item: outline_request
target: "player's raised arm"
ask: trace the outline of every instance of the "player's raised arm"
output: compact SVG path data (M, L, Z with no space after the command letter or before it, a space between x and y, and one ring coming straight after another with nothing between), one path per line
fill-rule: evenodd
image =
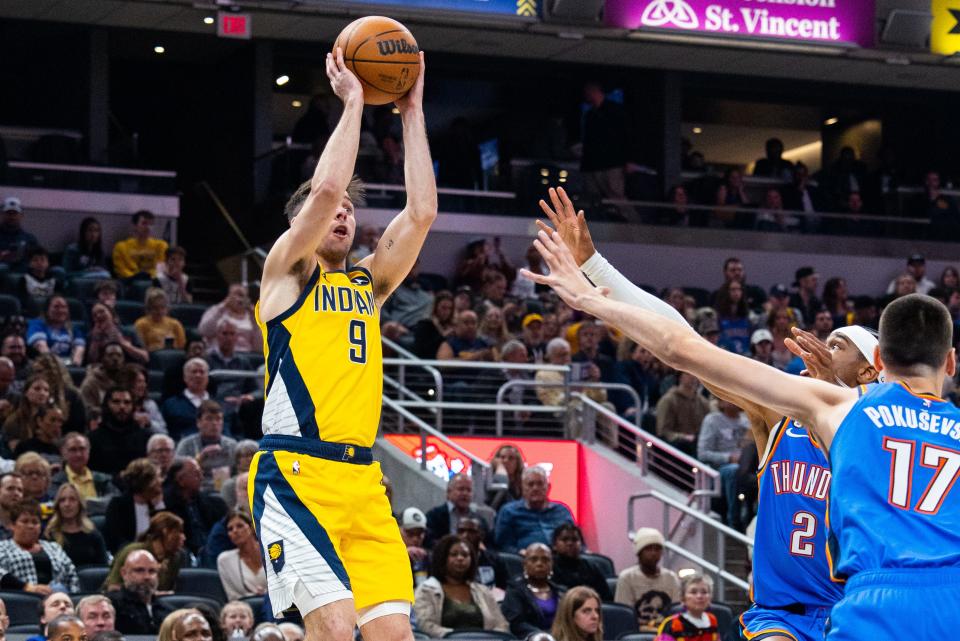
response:
M722 389L749 402L767 407L782 415L787 415L816 429L819 440L828 448L840 419L858 398L856 392L813 380L792 376L753 360L727 352L709 343L679 323L667 320L660 315L619 302L610 300L605 296L606 291L592 286L579 270L570 252L556 233L550 235L542 230L535 244L550 268L550 274L546 276L524 270L524 275L536 282L551 286L570 306L584 311L620 329L670 367L691 373L707 384Z
M437 216L438 204L437 189L427 136L422 104L425 69L425 59L422 51L420 55L421 69L417 81L407 94L395 103L401 114L403 129L405 186L407 195L406 206L389 224L382 236L373 255L362 260L359 264L370 269L373 279L377 303L381 305L406 277L416 261L430 227Z
M358 151L364 100L362 86L356 76L345 67L342 51L338 48L335 54L327 54L326 71L334 93L343 101L344 109L339 122L326 144L310 182L310 190L299 212L291 223L290 229L279 238L269 253L265 266L262 299L269 300L271 281L288 275L292 267L300 260L312 260L323 237L330 232L330 225L336 216L353 176Z

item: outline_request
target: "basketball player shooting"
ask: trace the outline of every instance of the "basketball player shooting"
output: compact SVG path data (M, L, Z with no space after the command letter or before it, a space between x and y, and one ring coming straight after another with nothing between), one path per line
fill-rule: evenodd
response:
M960 410L938 396L946 377L956 373L956 356L952 346L952 320L945 306L931 297L915 294L896 299L883 312L873 363L888 381L866 389L847 389L809 378L794 377L759 362L726 352L659 314L607 298L607 291L593 286L584 276L558 233L541 230L535 243L551 272L546 276L523 270L525 277L553 288L566 303L620 329L668 366L695 375L706 384L772 410L809 428L828 455L832 470L828 517L829 538L827 551L832 577L847 583L843 598L831 610L827 641L892 641L903 638L903 621L922 621L922 638L953 638L955 605L960 599L960 494L952 490L960 473Z
M297 190L285 207L290 226L275 242L265 262L257 319L266 337L266 392L261 447L251 466L249 493L256 529L263 550L270 606L276 617L294 604L303 616L308 641L350 641L357 624L368 641L402 641L412 639L409 615L413 584L409 561L381 482L382 475L370 452L378 429L382 390L382 361L378 310L411 269L437 212L437 195L422 109L424 74L422 52L418 79L410 91L395 103L402 117L405 158L406 207L387 227L374 253L355 265L346 265L356 228L354 209L360 194L353 172L358 152L364 96L360 81L345 65L341 48L326 57L326 71L334 93L343 101L343 113L320 158L313 177Z

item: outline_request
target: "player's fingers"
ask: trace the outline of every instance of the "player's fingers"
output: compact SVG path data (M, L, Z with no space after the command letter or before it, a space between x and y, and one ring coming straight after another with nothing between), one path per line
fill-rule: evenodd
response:
M547 276L540 274L535 273L528 270L524 268L519 269L521 275L530 280L536 283L545 285L549 285L549 280Z
M565 218L565 209L561 200L558 193L558 189L551 188L549 192L551 202L555 211L560 219Z
M797 342L790 338L785 338L784 343L785 347L793 354L802 358L810 354L804 350Z
M546 214L549 219L554 225L558 225L558 218L555 212L550 207L545 200L541 199L539 201L539 205L542 211Z
M538 228L545 231L548 233L553 232L553 228L548 225L539 219L538 219L534 222L537 224Z
M560 265L557 257L550 246L555 246L549 238L547 233L540 231L538 234L538 239L533 242L550 269L551 273L557 270Z
M575 216L575 210L571 199L563 187L561 187L558 189L565 211L571 216Z
M341 47L337 47L336 50L335 60L339 71L343 72L347 71L343 55L343 50Z

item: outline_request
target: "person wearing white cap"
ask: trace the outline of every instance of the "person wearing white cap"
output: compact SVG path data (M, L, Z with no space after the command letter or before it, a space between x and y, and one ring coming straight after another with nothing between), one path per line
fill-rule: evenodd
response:
M773 335L767 328L761 328L754 331L751 337L751 352L753 359L768 365L773 366Z
M635 609L642 625L655 628L669 604L680 600L680 581L678 575L671 570L659 567L663 553L664 538L661 532L654 528L644 527L637 529L633 536L634 547L638 560L638 564L625 569L618 575L614 601Z
M410 559L414 582L414 587L418 586L428 578L430 565L430 552L424 548L424 541L426 533L427 520L425 514L419 509L415 507L408 507L401 514L399 520L401 537L407 548L407 552Z
M20 199L12 196L4 198L2 213L0 220L0 261L14 266L21 267L28 249L39 245L36 236L22 229L23 209Z

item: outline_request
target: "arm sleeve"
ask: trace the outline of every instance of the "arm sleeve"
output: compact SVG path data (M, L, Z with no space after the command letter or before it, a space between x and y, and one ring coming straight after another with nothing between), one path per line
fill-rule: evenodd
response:
M674 308L665 302L634 284L608 262L599 252L595 252L590 258L581 265L581 270L595 285L610 288L610 299L633 305L688 326L687 320Z

